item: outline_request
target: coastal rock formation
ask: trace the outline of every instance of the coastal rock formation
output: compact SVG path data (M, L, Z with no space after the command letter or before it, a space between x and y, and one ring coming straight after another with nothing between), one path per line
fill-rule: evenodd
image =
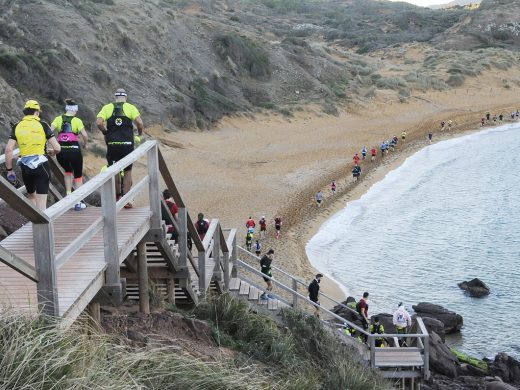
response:
M456 378L458 374L458 370L460 365L458 358L454 355L439 336L435 332L431 332L429 337L430 353L430 357L429 359L431 370L435 372L451 378Z
M515 390L519 388L503 382L497 381L492 381L485 384L485 390Z
M361 316L355 311L355 307L356 301L353 297L349 297L340 305L336 305L332 310L332 312L344 318L348 321L352 322L360 326L362 326Z
M434 332L441 338L444 343L445 341L445 330L444 323L434 318L428 317L421 317L428 332L429 333ZM411 317L414 321L416 316L415 315Z
M424 317L428 317L436 319L440 321L444 324L444 329L446 334L454 333L460 331L463 324L463 320L462 316L454 312L444 308L442 306L426 302L421 302L417 305L412 306L417 315Z
M505 353L500 353L496 355L496 356L494 361L488 362L495 375L496 375L503 379L504 381L509 383L520 384L520 362Z
M477 278L471 280L458 283L458 287L468 292L470 296L475 297L482 297L487 295L491 292L489 288L484 282Z

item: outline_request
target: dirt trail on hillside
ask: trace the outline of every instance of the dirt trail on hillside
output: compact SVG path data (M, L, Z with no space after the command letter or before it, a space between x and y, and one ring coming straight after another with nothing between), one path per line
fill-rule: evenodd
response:
M507 119L512 109L520 108L517 89L488 88L484 90L461 90L430 93L403 104L396 102L372 102L369 107L352 111L342 111L338 117L324 115L312 107L289 118L278 115L250 117L244 115L225 119L217 131L165 133L158 127L147 129L150 135L161 139L164 145L162 149L169 164L171 171L192 215L202 212L209 218L218 217L224 226L239 227L238 243L242 246L245 236L245 222L250 215L257 221L262 214L268 218L268 237L264 244L264 251L273 246L276 251L275 264L309 280L315 271L305 255L305 244L325 220L352 200L358 198L375 182L383 178L386 173L400 164L406 157L427 144L427 133L433 129L435 141L473 129L478 131L482 114L488 111L504 114ZM408 134L406 143L382 163L363 163L363 179L354 184L351 177L352 155L366 145L368 149L395 135L399 137L404 128ZM284 221L282 240L274 240L273 218L279 213ZM325 292L339 298L345 296L335 284L326 281L322 285ZM492 74L478 79L480 83L487 86L500 85L500 76ZM104 161L100 158L86 160L87 172L95 174ZM324 206L317 210L312 197L320 188L325 193ZM451 132L440 132L440 121L452 119L455 124ZM338 192L332 201L329 188L332 178L338 181ZM144 173L144 165L136 164L137 176Z

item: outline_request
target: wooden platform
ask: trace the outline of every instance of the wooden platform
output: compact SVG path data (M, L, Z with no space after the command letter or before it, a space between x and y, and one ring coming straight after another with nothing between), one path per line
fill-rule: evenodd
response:
M414 348L397 348L390 347L386 348L376 348L375 355L375 366L379 368L394 368L401 367L399 368L422 367L424 364L423 356L420 351Z
M71 319L77 317L103 285L106 266L104 258L103 232L101 228L97 233L64 264L57 270L57 277L59 304L59 315ZM0 304L32 312L37 312L36 284L0 262ZM120 264L150 229L150 219L151 213L149 208L122 209L117 216L117 233ZM58 218L54 223L55 256L59 257L60 253L76 238L101 217L101 208L95 207L90 207L78 212L71 210ZM2 241L1 245L27 262L34 266L32 224L30 222Z

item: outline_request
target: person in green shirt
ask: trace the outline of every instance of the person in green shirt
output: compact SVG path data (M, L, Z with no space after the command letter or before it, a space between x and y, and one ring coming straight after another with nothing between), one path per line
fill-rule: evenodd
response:
M140 142L140 137L144 130L144 125L139 110L133 105L127 102L127 92L123 89L117 89L115 93L115 101L104 106L97 115L96 125L104 135L107 146L107 165L110 166L127 156L134 150L134 144ZM132 185L132 166L131 164L124 169L123 186L123 190L121 191L120 175L116 176L115 182L117 199L129 191ZM134 206L130 202L125 205L125 208L131 208ZM138 135L134 136L134 123L137 128Z
M81 119L76 116L78 109L78 104L72 99L65 99L65 114L57 116L51 124L51 130L58 132L57 139L61 147L61 152L56 156L59 163L64 170L65 176L65 187L67 196L72 193L72 188L77 189L83 185L83 159L80 142L80 137L84 145L88 142L88 137ZM77 210L85 209L86 205L81 201L73 207Z

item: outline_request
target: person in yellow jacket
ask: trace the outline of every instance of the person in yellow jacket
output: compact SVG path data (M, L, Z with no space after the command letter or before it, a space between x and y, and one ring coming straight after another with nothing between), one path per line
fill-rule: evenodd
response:
M104 106L100 111L97 116L96 124L100 131L104 134L107 145L107 154L106 156L109 167L134 151L134 144L140 142L140 137L144 130L144 125L139 111L133 104L127 103L127 92L123 89L117 89L115 93L115 101ZM132 185L132 165L128 165L124 170L123 185L123 191L121 191L120 175L116 176L115 184L116 188L116 195L118 199L125 193L129 191ZM134 136L134 123L137 128L138 135ZM131 203L127 203L124 208L133 208Z
M40 120L41 106L36 100L28 100L25 105L23 110L24 118L13 126L5 151L6 159L5 163L7 171L7 179L11 182L16 182L16 175L13 169L13 152L17 143L20 149L20 157L17 163L20 167L24 184L26 188L29 198L33 204L41 210L45 210L46 208L49 185L50 184L51 172L46 154L51 155L59 153L61 148L50 127L46 122ZM48 142L50 147L45 150Z

